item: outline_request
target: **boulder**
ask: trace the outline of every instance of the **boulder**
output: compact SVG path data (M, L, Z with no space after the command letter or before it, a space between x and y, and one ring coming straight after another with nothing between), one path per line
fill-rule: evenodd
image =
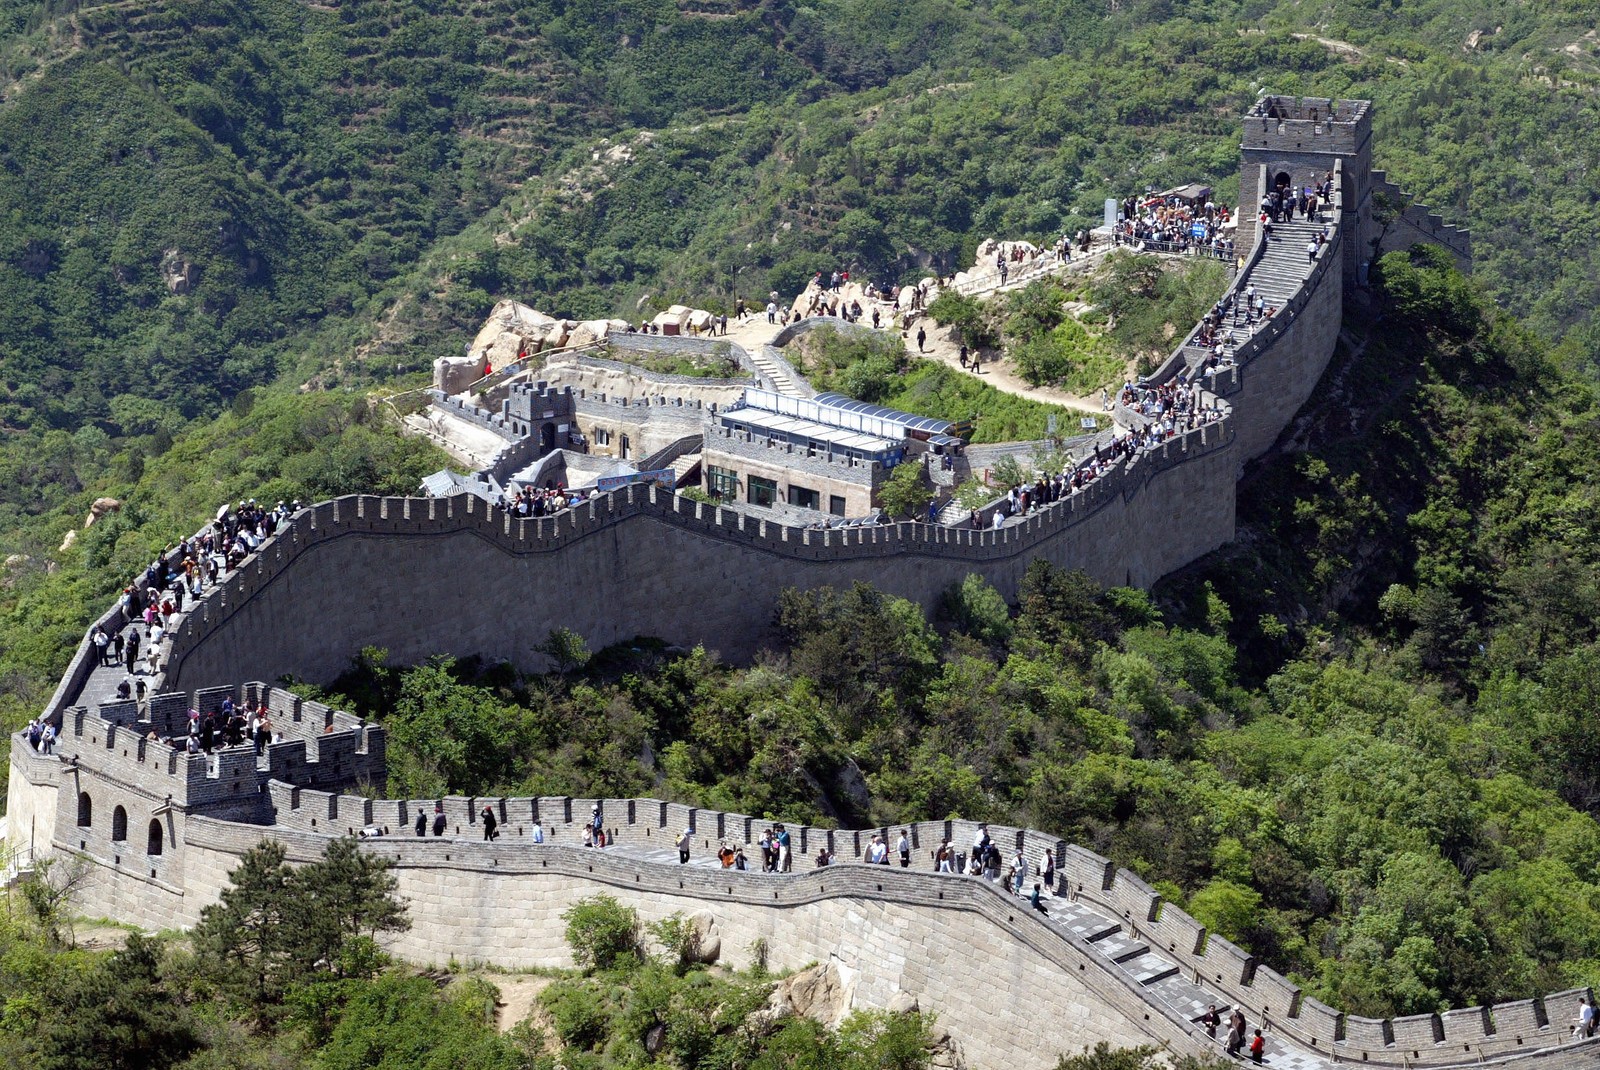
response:
M674 304L665 311L657 314L652 321L655 325L663 327L674 326L681 330L688 322L690 317L694 310L686 306Z
M920 1005L917 997L909 993L902 991L892 996L886 1008L890 1014L907 1014L920 1012Z
M177 295L189 294L198 283L200 275L199 268L184 257L179 249L169 248L164 251L160 267L164 282L170 293Z
M58 548L58 552L64 553L72 549L76 543L78 538L78 534L76 530L69 530L64 537L62 542Z
M699 911L688 917L696 935L693 951L690 957L691 961L707 965L713 964L720 959L721 946L720 935L717 934L715 918L707 911Z
M767 1011L773 1019L789 1016L807 1017L830 1027L838 1025L849 1011L853 995L853 984L836 962L829 961L795 973L777 984L768 1000Z
M707 310L695 309L690 311L686 321L689 327L698 331L703 331L710 327L714 318Z
M442 357L433 361L433 386L448 396L460 394L481 376L482 368L481 361L468 357Z
M5 558L3 566L0 570L0 588L9 589L15 585L20 574L25 567L32 562L32 558L22 554L11 554Z
M86 528L93 525L97 520L109 513L120 510L122 504L118 499L107 497L99 497L92 502L89 513L83 525Z
M963 1070L966 1066L961 1046L948 1028L942 1026L935 1018L930 1027L929 1065L936 1070Z
M852 759L847 759L837 772L835 778L835 788L839 795L858 813L866 812L871 802L870 789L858 764Z

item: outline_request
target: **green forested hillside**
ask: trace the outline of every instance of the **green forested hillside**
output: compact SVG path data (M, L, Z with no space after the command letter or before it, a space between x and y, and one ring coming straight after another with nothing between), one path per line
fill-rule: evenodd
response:
M1235 195L1239 113L1265 91L1374 98L1376 165L1475 235L1476 279L1467 282L1426 254L1384 260L1287 452L1246 474L1237 542L1142 596L1039 569L1014 611L974 581L934 621L865 589L784 599L785 644L753 669L732 670L705 653L603 652L569 676L527 679L472 663L400 668L367 654L337 690L390 722L397 792L653 794L758 813L845 823L981 815L1059 830L1138 870L1207 923L1352 1013L1407 1013L1600 981L1600 550L1594 531L1600 354L1600 57L1591 4L1577 0L1308 3L1037 0L694 0L29 2L0 0L0 587L0 712L10 725L39 708L91 616L132 571L226 500L405 491L443 458L395 431L369 394L418 385L433 357L458 351L496 297L573 315L625 312L681 298L712 308L840 266L883 282L964 266L984 237L1041 239L1096 219L1102 198L1201 178ZM0 993L68 993L62 1009L7 1001L0 1049L36 1056L25 1037L90 1044L69 1013L129 985L170 1013L171 1061L240 1066L256 1028L272 1040L259 1065L348 1066L314 1048L359 1049L368 1024L476 1049L454 1065L548 1065L482 1029L484 993L381 978L363 946L270 1012L231 1003L179 952L143 948L109 962L50 950L48 915L0 923ZM693 1018L708 981L666 986L656 962L634 980L572 982L554 1010L596 1050L563 1054L564 1065L607 1066L603 1028L626 1030L646 995ZM871 1060L878 1035L796 1041ZM82 518L99 495L125 504L87 530Z

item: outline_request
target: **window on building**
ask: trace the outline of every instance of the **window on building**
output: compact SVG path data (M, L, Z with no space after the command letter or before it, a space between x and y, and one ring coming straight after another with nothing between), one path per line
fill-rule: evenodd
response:
M119 805L114 809L113 816L112 832L111 837L113 841L125 841L127 837L127 817L125 809Z
M777 481L756 476L749 476L748 481L748 501L752 504L760 506L772 506L777 500Z
M78 800L77 826L85 828L92 827L92 801L87 793L80 792Z
M163 851L163 830L159 819L152 819L149 824L147 847L147 855L152 856L160 856Z
M816 490L802 487L791 484L788 489L788 501L790 505L816 510L820 510L820 494Z
M846 505L844 497L837 495L829 495L829 512L833 515L842 517L846 515Z
M737 501L739 492L739 480L736 472L712 465L708 465L706 470L707 488L712 497L719 500Z

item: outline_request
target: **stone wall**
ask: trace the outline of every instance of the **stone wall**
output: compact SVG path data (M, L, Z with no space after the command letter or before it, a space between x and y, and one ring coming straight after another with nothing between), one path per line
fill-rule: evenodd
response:
M400 894L410 901L414 926L388 942L391 949L409 960L442 964L449 961L549 966L570 966L561 912L578 899L607 892L638 911L647 923L677 912L710 912L725 962L748 966L757 940L766 942L770 967L781 970L830 961L840 970L856 1006L883 1007L899 992L911 993L957 1037L973 1065L1049 1069L1059 1054L1096 1043L1195 1046L1192 1028L1169 1011L1146 1004L1136 984L1084 944L1044 927L1021 902L977 881L859 866L842 866L776 879L758 874L641 864L619 854L548 845L531 851L491 844L398 839L374 841L368 847L395 860ZM208 883L224 875L238 853L259 840L259 831L196 818L191 824L191 872ZM296 860L316 857L324 841L313 835L274 830Z
M1415 202L1396 184L1388 180L1384 171L1374 171L1374 191L1379 203L1374 205L1374 219L1363 250L1363 257L1376 257L1390 251L1407 249L1417 244L1436 244L1444 247L1451 255L1462 272L1471 272L1472 250L1470 233L1465 229L1448 224L1426 205Z
M566 626L583 634L593 649L642 634L707 647L737 661L749 658L765 643L780 590L868 582L932 609L947 588L971 572L983 572L1005 597L1014 600L1022 574L1034 556L1083 570L1103 584L1146 584L1233 538L1234 470L1231 421L1225 420L1172 439L1130 466L1012 526L983 532L911 523L836 531L811 531L758 520L635 484L552 518L517 520L475 499L341 499L306 510L195 604L172 634L166 685L192 688L228 684L248 665L253 676L329 680L345 668L354 649L367 644L385 647L401 662L419 661L435 653L477 654L526 666L551 627ZM538 613L528 613L527 591L539 591ZM469 577L465 582L431 583L436 576Z

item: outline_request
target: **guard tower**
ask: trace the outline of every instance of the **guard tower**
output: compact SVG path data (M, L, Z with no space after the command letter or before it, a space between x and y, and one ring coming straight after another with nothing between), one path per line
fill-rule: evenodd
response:
M1344 272L1347 283L1355 281L1371 227L1372 170L1371 163L1371 101L1270 95L1263 97L1245 114L1242 125L1240 203L1238 240L1241 250L1254 244L1261 196L1279 186L1301 187L1321 182L1339 160L1343 160L1343 184Z

